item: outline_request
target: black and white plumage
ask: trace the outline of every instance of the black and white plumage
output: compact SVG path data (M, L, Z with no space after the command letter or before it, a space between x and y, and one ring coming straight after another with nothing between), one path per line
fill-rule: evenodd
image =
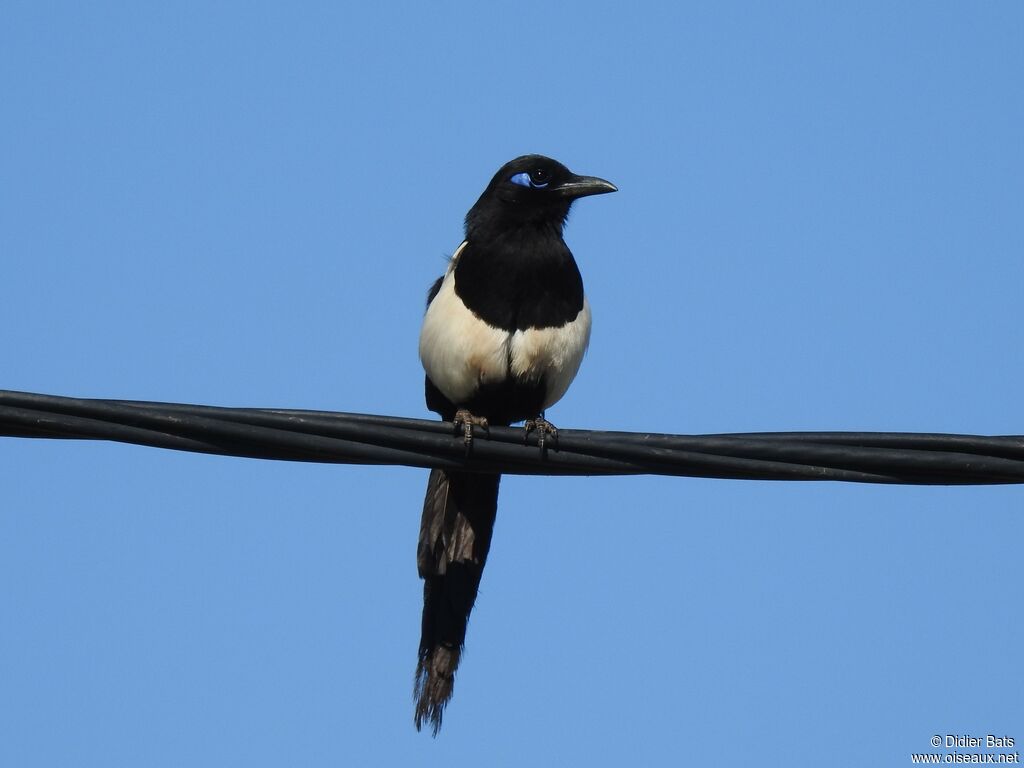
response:
M616 187L603 179L575 175L562 164L538 154L513 159L499 170L465 218L465 239L453 256L445 274L431 287L418 348L426 374L426 405L445 419L500 425L536 418L563 396L577 372L589 342L591 318L579 270L561 234L572 202L579 197L616 191ZM429 477L418 547L418 569L425 582L423 620L415 687L417 728L429 720L436 736L451 690L490 543L495 517L500 475L433 470Z

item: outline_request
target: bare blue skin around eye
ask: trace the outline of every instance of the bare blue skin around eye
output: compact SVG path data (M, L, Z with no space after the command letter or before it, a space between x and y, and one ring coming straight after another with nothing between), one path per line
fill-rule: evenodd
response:
M511 177L509 181L515 184L528 187L539 188L543 188L547 186L547 182L540 184L532 182L528 173L522 172Z

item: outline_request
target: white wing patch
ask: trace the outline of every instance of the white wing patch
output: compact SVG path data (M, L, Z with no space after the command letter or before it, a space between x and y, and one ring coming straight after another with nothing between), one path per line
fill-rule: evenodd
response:
M462 243L452 258L439 290L427 309L419 340L419 355L429 378L448 399L457 405L468 401L482 384L504 381L510 374L523 381L545 381L547 390L543 407L548 408L563 396L578 371L589 342L591 323L589 303L584 298L584 305L576 318L560 327L510 332L490 326L466 307L455 292L454 266L466 243Z

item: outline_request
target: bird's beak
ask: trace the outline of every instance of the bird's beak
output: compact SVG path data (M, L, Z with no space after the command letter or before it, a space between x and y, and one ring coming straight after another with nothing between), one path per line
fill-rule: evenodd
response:
M603 194L617 191L617 187L612 183L598 177L574 175L554 189L559 195L573 199L590 195Z

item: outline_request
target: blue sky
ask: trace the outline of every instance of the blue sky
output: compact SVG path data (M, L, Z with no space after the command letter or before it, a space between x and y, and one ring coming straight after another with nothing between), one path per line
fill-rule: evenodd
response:
M566 229L594 310L592 346L571 392L547 415L561 427L690 433L838 429L1022 434L1020 314L1024 245L1024 6L1011 2L705 4L519 3L492 8L477 4L6 3L0 15L0 286L0 387L64 395L425 416L416 343L426 289L460 241L462 218L496 169L515 155L537 151L617 183L620 193L579 202ZM425 470L301 465L183 454L116 444L0 439L0 764L13 766L348 765L556 764L903 765L936 734L1005 734L1024 741L1021 587L1022 489L886 487L651 478L505 478L493 546L452 703L437 741L413 730L411 693L421 596L414 555Z

